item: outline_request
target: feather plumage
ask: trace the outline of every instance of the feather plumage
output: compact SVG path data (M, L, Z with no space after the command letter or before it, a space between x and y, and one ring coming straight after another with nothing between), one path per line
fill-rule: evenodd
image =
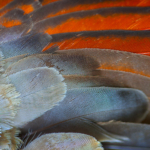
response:
M84 117L95 122L114 120L119 120L131 122L136 122L141 120L147 113L148 105L147 107L148 101L145 95L139 91L138 90L122 88L95 87L97 88L86 88L72 89L67 91L66 96L66 97L59 105L48 111L42 116L34 121L30 123L22 129L28 131L28 128L31 128L32 131L41 130L42 133L47 128L49 129L54 126L60 123L77 118ZM39 124L35 127L34 128L34 124ZM78 106L79 107L74 107L74 106ZM54 117L57 116L59 117Z
M98 140L104 144L104 148L109 149L117 148L122 149L126 148L131 149L149 148L149 140L145 139L149 125L125 123L118 122L102 124L97 122L102 121L118 120L134 122L141 121L145 117L149 110L149 89L150 76L149 67L150 57L139 55L140 54L150 55L149 32L150 2L143 0L129 1L131 0L114 0L113 2L108 0L44 0L9 0L0 2L0 52L1 56L0 61L0 108L0 123L1 131L0 144L1 148L16 149L20 149L17 145L21 142L18 138L19 128L21 131L21 139L26 134L31 142L25 149L37 148L35 143L40 141L43 146L52 146L51 136L55 136L57 142L65 144L70 137L77 142L78 138L82 141L89 139L93 140L97 145L92 149L102 149L100 144L98 147ZM74 149L82 149L82 143L86 145L93 143L90 141L83 142ZM46 133L48 134L39 137L33 133L37 133ZM142 144L135 143L141 138ZM72 132L54 134L53 132ZM150 122L149 115L145 121ZM69 144L73 150L73 144ZM138 137L134 138L135 133ZM129 52L140 53L135 54ZM142 132L144 136L140 136ZM61 139L65 136L65 140ZM54 149L58 145L54 145ZM28 133L31 129L33 131ZM28 138L26 144L29 142Z
M50 134L44 135L38 138L32 142L26 147L22 150L29 150L27 149L34 150L41 150L41 149L45 150L50 149L54 149L69 150L73 148L73 149L84 150L103 150L102 146L101 146L100 142L96 141L97 140L92 137L87 135L76 133L52 133L54 134Z

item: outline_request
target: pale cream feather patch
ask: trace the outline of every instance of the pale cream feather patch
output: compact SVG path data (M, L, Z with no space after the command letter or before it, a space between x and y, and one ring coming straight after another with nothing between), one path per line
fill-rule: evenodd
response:
M73 149L80 150L103 150L101 143L98 141L93 137L85 134L77 133L54 133L50 134L47 134L40 137L36 139L25 147L23 150L56 150L69 150Z

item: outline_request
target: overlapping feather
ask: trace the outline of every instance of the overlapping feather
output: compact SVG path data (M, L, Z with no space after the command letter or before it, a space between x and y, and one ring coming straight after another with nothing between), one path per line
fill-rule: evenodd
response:
M150 138L145 135L149 134L149 125L133 123L112 122L104 123L97 123L102 121L119 120L129 122L133 122L142 121L146 116L149 110L149 80L150 74L149 67L150 57L128 52L140 53L149 55L150 47L149 19L150 15L149 8L150 2L142 0L131 1L127 0L117 0L113 1L103 0L38 0L9 0L5 2L0 1L0 54L1 52L0 65L0 124L1 130L0 145L2 149L17 149L21 141L17 137L19 132L18 129L21 130L20 138L27 137L25 141L26 149L41 149L40 146L44 149L52 148L55 149L103 149L99 142L103 143L104 148L109 149L149 149ZM150 121L149 115L147 116L146 123ZM48 133L40 137L37 137L43 133ZM54 133L52 132L66 132L64 133ZM140 140L141 144L138 144Z

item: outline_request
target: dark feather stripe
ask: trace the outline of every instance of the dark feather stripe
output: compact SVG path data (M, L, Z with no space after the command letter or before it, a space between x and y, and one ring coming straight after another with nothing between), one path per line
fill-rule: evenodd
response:
M55 49L57 48L61 50L75 49L86 48L92 48L111 49L116 50L125 51L143 54L148 55L150 55L150 31L138 31L120 30L106 30L102 31L94 31L74 32L68 33L56 34L52 35L52 40L51 42L43 51Z
M148 22L148 21L150 17L150 7L115 7L111 8L108 8L96 9L85 11L80 11L72 13L65 14L43 20L34 25L34 29L35 31L46 32L50 34L64 33L67 32L74 32L94 30L100 30L119 29L140 30L148 29L150 28ZM142 18L139 21L138 18ZM119 18L119 20L116 19Z
M122 6L126 7L141 6L150 6L150 2L145 2L148 4L142 4L142 0L138 0L133 2L131 2L128 0L113 0L113 2L109 0L101 0L103 1L95 0L60 0L50 0L48 5L48 1L46 5L40 9L33 13L33 14L32 18L34 22L37 22L43 19L60 15L64 14L78 11L89 10L101 8L116 7L122 7L124 9ZM42 2L45 3L47 2Z
M0 31L0 44L3 43L4 43L15 40L27 34L27 32L29 32L32 27L32 21L30 17L26 15L23 14L25 13L21 10L19 9L15 9L7 13L11 15L9 16L8 17L6 13L6 21L4 18L0 21L4 21L4 22L1 22L3 26L3 23L7 26L10 26L6 28L2 28ZM13 20L15 16L16 20ZM14 25L16 26L13 26Z
M24 11L26 14L30 13L35 10L41 7L40 3L38 1L34 0L20 0L22 1L18 0L10 0L8 1L10 2L6 2L9 0L6 0L3 2L1 2L2 1L4 0L2 0L0 2L0 7L1 8L0 11L0 16L1 16L13 9L18 8Z

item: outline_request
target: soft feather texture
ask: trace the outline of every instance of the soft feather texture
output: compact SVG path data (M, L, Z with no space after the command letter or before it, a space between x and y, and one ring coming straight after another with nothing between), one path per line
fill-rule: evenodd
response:
M140 31L134 30L101 30L97 31L91 31L71 32L67 33L53 34L52 37L53 37L52 42L43 50L58 48L56 49L65 50L73 49L88 48L92 48L109 49L114 50L125 51L142 54L149 55L149 49L150 45L149 40L150 31L148 30L138 30Z
M68 89L76 88L89 87L98 87L102 86L109 87L120 87L131 88L135 88L140 90L144 92L147 96L149 99L150 95L149 91L150 85L150 79L147 77L140 75L132 73L121 71L108 70L104 69L99 69L101 70L96 70L95 73L98 76L91 76L73 75L64 75L65 80Z
M10 22L9 21L11 22L11 18L12 20L14 16L17 20L18 17L19 21L16 22L20 24L18 25L6 28L4 28L1 30L0 31L0 42L1 44L10 41L17 39L23 36L28 33L28 32L32 27L32 21L30 17L23 14L25 13L21 10L19 9L15 9L10 12L7 13L9 13L6 20L6 21ZM1 20L4 22L5 22L5 21ZM21 21L20 23L18 22ZM14 21L13 23L15 23Z
M8 58L20 55L27 54L31 55L32 54L41 53L42 49L51 41L52 37L49 35L42 33L36 33L38 34L32 33L30 33L26 35L18 39L18 38L14 40L10 41L6 43L1 44L1 50L3 54L4 58Z
M120 146L120 148L121 150L128 149L129 146L129 150L131 149L144 150L148 150L150 145L150 136L149 132L150 128L150 125L144 124L125 123L121 122L112 122L102 123L103 122L99 123L102 127L108 131L113 133L116 134L120 135L124 135L130 139L131 140L122 143L116 144L118 145L113 144L109 145L113 149L116 145L116 148ZM107 148L107 142L105 145L104 143L104 147L106 146ZM122 147L124 148L121 148Z
M132 18L132 15L135 13L138 17L138 13L140 13L139 9L143 10L146 8L138 7L133 7L136 6L143 6L140 3L141 0L134 1L130 2L129 0L113 0L113 3L112 1L104 0L98 1L100 0L59 0L55 0L55 3L53 0L53 3L48 3L50 4L46 5L40 9L36 10L33 14L32 16L33 22L38 22L41 20L47 19L52 17L59 16L65 14L70 14L73 12L79 12L82 14L83 11L88 10L95 10L101 8L100 10L104 10L108 8L107 13L115 13L110 10L112 9L116 9L125 10L123 9L133 10L127 15L131 18L132 22L132 27L139 26L138 24L139 22L143 22L142 20L143 18L140 19L136 21ZM104 20L100 20L102 24L105 23L105 27L110 26L110 24L117 24L117 23L122 21L122 25L124 26L128 25L130 19L125 17L125 18L119 17L120 18L116 20L117 22L111 20L110 14L108 20L109 24L106 24ZM148 17L148 11L144 10L146 11L143 11L143 14L147 15L147 19ZM122 14L125 14L129 11L122 11ZM93 20L93 25L96 21L91 19L92 22ZM150 5L150 3L146 1L147 5ZM119 6L125 6L123 7L117 7ZM104 19L105 19L105 17L101 17ZM119 14L118 12L115 14ZM136 11L136 12L134 11L135 9ZM73 23L72 26L74 26ZM113 26L110 27L113 28ZM65 29L67 28L65 27L64 27ZM69 28L72 29L72 27ZM131 7L126 7L129 6ZM89 12L91 11L86 11ZM78 24L77 26L79 27ZM95 18L96 20L96 17ZM145 18L144 19L145 21ZM123 23L124 22L126 23ZM135 24L137 25L134 25ZM143 25L144 27L144 24Z
M101 146L100 142L96 141L93 137L86 135L78 133L55 133L51 134L47 134L42 136L38 138L32 142L26 147L22 150L42 150L40 149L46 150L50 149L65 150L75 149L82 150L103 150L102 146Z
M115 0L111 1L107 0L100 0L102 1L98 1L100 4L101 5L97 7L112 7L116 6L120 7L131 6L139 7L137 6L150 6L150 5L149 1L141 0L132 0L134 1L126 0ZM41 2L43 6L49 4L50 4L57 1L63 1L61 0L40 0L40 2ZM90 4L89 8L91 6L92 2L94 3L98 2L96 1L98 0L87 0L87 2L88 3ZM66 0L68 3L73 1L75 0ZM77 0L77 3L79 3L81 2ZM82 10L83 10L82 6L81 9ZM83 1L84 4L85 2L84 1L84 0ZM82 4L82 2L80 3ZM76 9L75 11L77 11Z
M38 68L22 71L15 74L11 75L8 77L13 85L15 86L16 90L20 93L20 97L21 101L20 108L14 120L14 125L17 127L21 126L27 123L28 122L33 120L38 117L44 113L48 110L51 109L61 101L64 99L66 91L66 84L61 81L63 81L63 77L53 68L48 68L44 67L46 68ZM19 83L23 82L22 83L22 84Z
M3 130L3 131L0 138L0 149L9 149L14 150L20 147L18 146L23 142L19 139L21 138L16 137L19 135L19 131L15 128L12 128L8 130Z
M106 69L111 70L124 71L138 74L149 77L150 76L149 67L150 58L148 56L144 56L136 54L125 52L121 52L113 50L99 49L79 49L77 50L62 51L56 52L59 54L48 54L34 55L21 60L18 63L14 64L8 68L7 73L9 74L14 72L19 71L19 69L23 70L25 68L31 68L44 66L55 67L64 75L66 74L95 75L100 75L92 72L98 69ZM34 63L37 62L39 63Z
M22 131L23 131L27 132L29 128L32 131L37 132L53 132L56 125L56 129L55 132L61 132L61 127L57 128L58 125L62 126L61 125L66 122L66 127L71 129L74 130L74 128L69 127L69 125L68 121L72 121L76 126L76 121L75 119L83 117L94 121L94 122L114 120L118 120L134 122L140 121L147 114L148 108L148 101L146 97L141 91L132 89L120 88L116 88L100 87L98 88L83 88L68 90L66 94L66 98L57 106L50 110L40 117L34 120L28 124L22 127ZM80 123L76 128L80 128ZM78 132L78 130L75 131ZM82 121L81 124L82 126Z
M22 1L18 0L9 0L3 1L1 0L0 3L0 9L1 7L0 11L0 15L2 15L6 13L15 8L18 8L23 10L23 12L24 10L26 14L30 13L35 10L41 7L41 5L38 1L34 0L20 0Z
M26 58L22 59L16 63L12 64L11 66L7 68L6 72L8 75L19 71L24 70L31 68L42 67L48 66L49 67L53 67L59 71L62 75L70 75L74 74L87 75L92 75L93 70L97 69L99 66L98 62L93 59L93 57L87 56L83 54L74 54L76 55L68 54L40 54L36 55L33 55Z
M21 127L22 136L28 134L30 141L39 136L34 133L73 132L77 132L91 135L97 139L105 143L105 148L112 149L114 145L119 149L146 148L148 147L146 138L141 136L141 131L136 134L146 142L142 145L136 145L133 138L130 134L136 135L132 131L144 128L143 132L146 133L147 126L135 124L131 125L122 123L114 124L114 128L110 131L106 126L98 125L96 121L108 121L112 119L126 121L141 121L146 115L148 111L148 99L146 95L149 97L149 76L150 78L149 65L150 59L146 56L116 51L118 50L150 55L149 32L149 21L150 13L149 8L150 4L149 1L139 0L134 1L124 0L116 0L112 1L106 0L98 1L100 0L29 0L8 0L6 1L0 1L0 45L1 59L0 71L1 105L2 122L0 125L1 129L1 135L6 142L0 140L1 144L9 148L13 142L13 149L17 149L17 143L16 132L11 133L11 129L15 129L13 126ZM38 54L43 52L55 54ZM15 117L14 124L10 121ZM128 89L123 89L119 87L128 87ZM31 128L33 132L27 133ZM101 102L97 103L100 96ZM111 88L104 87L99 86L110 86ZM66 91L67 93L66 97L63 101ZM20 102L20 108L17 112L17 110ZM63 52L57 51L55 50L63 50ZM66 88L66 83L68 86L68 91ZM2 57L7 58L3 61ZM139 90L144 91L145 95ZM99 112L97 116L96 110ZM118 133L115 129L119 129ZM47 144L44 141L43 145ZM120 88L113 88L114 86ZM127 143L129 145L122 145Z
M71 13L67 13L63 15L59 15L55 17L51 17L44 19L42 18L43 20L35 24L33 28L34 31L38 31L47 33L51 35L56 34L74 32L86 31L111 30L116 30L114 29L122 30L126 29L133 30L137 30L146 29L150 28L150 27L147 23L143 24L143 21L148 22L148 20L150 16L150 12L149 7L122 7L124 8L116 7L111 7L111 8L91 9L93 10L84 11L84 10ZM137 19L138 17L142 19L138 20ZM118 21L117 18L121 18ZM128 22L126 21L127 19L128 17ZM67 27L71 25L71 27ZM80 26L77 25L80 24Z
M97 69L106 69L111 70L124 71L139 74L145 76L150 77L149 65L150 61L150 57L142 55L130 53L128 52L123 52L114 50L104 49L72 49L74 50L59 51L58 53L62 54L71 55L76 55L80 53L80 55L84 55L89 56L94 59L94 60L98 62L99 66Z

